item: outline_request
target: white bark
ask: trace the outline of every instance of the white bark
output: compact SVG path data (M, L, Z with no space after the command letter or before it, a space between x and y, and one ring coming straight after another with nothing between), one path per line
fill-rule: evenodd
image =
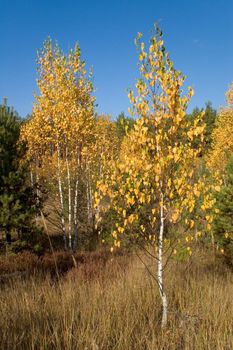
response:
M34 183L33 173L31 169L30 173L31 185L33 189Z
M78 220L77 216L78 202L78 184L79 186L78 174L77 177L75 185L74 203L74 244L73 246L75 251L77 249L78 239Z
M32 170L31 169L30 174L31 186L33 190L34 193L34 179ZM37 223L38 216L36 211L35 216L35 223ZM36 204L37 202L37 197L36 199Z
M67 174L68 192L68 230L69 248L71 251L72 247L72 208L71 191L72 193L71 185L70 170L68 156L68 150L66 146L66 160Z
M61 175L60 156L61 158L60 151L60 147L58 143L57 145L57 153L58 171L58 184L60 201L61 211L61 219L63 236L65 249L67 249L66 228L65 227L64 207L64 202L62 186Z
M100 202L97 206L95 211L93 215L94 215L94 226L96 223L96 215L98 219L100 215ZM101 161L100 159L99 173L99 177L101 180L102 176L102 166ZM98 188L98 194L100 197L100 191Z
M38 209L40 206L40 195L39 186L38 188L39 184L39 176L37 170L35 172L36 188L36 202ZM37 224L39 224L39 215L38 210L35 215L35 219ZM31 171L31 181L33 181L33 186L34 184L33 174ZM37 161L37 168L38 166L38 159Z
M40 195L38 186L39 184L39 176L37 172L36 174L36 178L37 188L36 189L37 201L38 207L40 203L39 204L40 200Z
M80 151L77 147L77 166L76 173L77 171L76 178L75 186L74 201L74 209L73 213L74 217L74 242L73 247L75 251L77 249L78 241L78 197L79 179L79 169L81 165Z
M162 301L162 315L161 328L165 328L167 324L167 316L168 306L167 297L164 290L163 271L163 245L164 225L164 219L165 221L164 215L164 211L163 194L161 194L160 215L160 228L158 242L158 266L157 264L158 269L157 271L158 281L160 294Z
M92 196L91 189L90 178L89 169L87 172L87 185L86 189L87 201L87 214L88 224L91 224L92 218L93 217L92 212Z

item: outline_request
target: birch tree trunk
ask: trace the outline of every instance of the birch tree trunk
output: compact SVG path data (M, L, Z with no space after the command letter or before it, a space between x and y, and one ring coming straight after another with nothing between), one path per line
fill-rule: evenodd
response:
M34 182L33 173L31 169L30 174L31 185L32 189L34 186Z
M87 185L86 189L87 201L87 218L89 226L91 224L93 215L92 210L92 193L91 188L90 177L89 170L87 170Z
M74 242L73 246L74 250L76 250L78 245L78 220L77 216L78 202L78 187L79 183L78 174L77 177L75 184L74 204Z
M40 199L39 182L39 177L38 173L39 165L39 161L37 157L36 160L35 177L35 181L34 183L34 178L32 170L31 171L31 182L33 189L34 192L35 190L36 198L36 203L37 209L41 208L40 207ZM40 215L38 211L38 210L37 210L35 214L35 221L38 226L39 223L39 219ZM34 187L36 184L36 192Z
M39 184L39 176L37 172L36 173L36 202L39 209L40 207L40 197L39 186L38 188ZM36 213L37 222L38 224L39 218L39 213Z
M64 246L66 250L67 248L67 241L65 224L64 209L64 202L62 186L61 175L61 171L60 158L61 160L60 147L58 143L57 146L57 153L58 171L58 182L59 194L61 210L61 219L63 236L64 242Z
M71 191L72 193L71 185L70 170L68 156L68 149L66 146L66 160L67 174L68 192L68 235L69 245L69 249L72 250L72 206Z
M165 328L167 324L167 318L168 306L167 297L164 290L163 271L163 246L164 226L164 219L165 221L164 214L164 207L163 194L161 194L160 215L160 228L158 240L158 255L157 253L158 260L157 265L158 271L157 269L158 282L160 294L162 301L162 315L161 328Z
M79 233L78 230L78 198L79 180L79 171L81 164L81 152L77 146L77 166L76 173L77 171L75 184L74 199L74 208L73 212L74 218L74 240L73 249L76 250L78 246Z
M91 184L90 175L89 177L89 199L90 203L89 201L90 205L90 219L92 227L93 231L94 229L94 220L95 222L94 216L93 201L92 182Z
M33 194L35 192L34 185L34 179L32 170L31 169L30 174L31 186L33 190ZM35 215L35 222L37 225L38 214L36 210ZM36 205L37 203L37 198L36 199ZM36 195L37 196L37 192Z

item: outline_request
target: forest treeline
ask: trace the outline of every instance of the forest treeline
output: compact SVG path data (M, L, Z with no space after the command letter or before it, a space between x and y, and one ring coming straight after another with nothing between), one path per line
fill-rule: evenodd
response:
M172 125L181 96L182 77L175 76L176 71L171 71L171 61L164 62L165 50L163 45L156 47L150 45L148 59L143 42L139 48L139 61L148 72L140 71L143 76L136 86L139 96L133 102L131 92L129 96L132 104L137 103L136 109L132 111L132 116L126 117L122 112L115 121L107 115L98 115L95 111L95 99L91 73L87 73L78 45L66 55L50 41L46 41L38 57L38 85L40 93L36 98L32 115L26 119L21 119L6 106L2 105L0 110L1 136L0 230L7 244L13 242L18 250L28 247L41 251L40 240L44 227L41 215L45 217L49 231L63 236L65 249L95 249L100 242L111 243L114 238L112 234L118 215L112 207L101 217L100 212L109 206L109 199L102 200L102 204L97 204L104 184L103 179L114 178L113 161L119 164L123 155L129 153L127 162L136 162L135 157L141 159L140 147L144 148L150 137L151 130L145 132L142 140L131 139L137 129L143 130L146 118L161 113L158 107L154 108L155 97L163 101L163 119L167 118L168 122ZM191 126L200 121L200 115L205 125L201 137L192 141L192 148L198 150L196 157L197 164L195 171L196 177L205 175L206 179L205 189L212 183L212 192L215 202L212 206L210 218L212 240L223 254L231 255L232 227L232 97L232 85L227 93L227 106L217 112L208 101L204 109L195 108L191 114L186 113L188 100L181 106L185 125L183 134L175 131L171 146L187 144L187 135ZM139 212L141 227L147 219L148 203L141 201L141 209L135 208ZM161 93L152 91L155 86L154 77L159 77ZM121 196L125 196L121 187L123 183L119 179L115 189ZM145 81L152 86L151 92L145 91ZM177 86L170 86L173 79L181 79ZM167 175L171 179L182 174L173 172ZM156 126L152 125L147 129L152 129L155 137ZM170 101L164 97L171 90ZM130 150L132 144L139 143L134 150ZM154 68L157 64L161 71L161 75ZM171 115L166 117L165 105ZM168 222L167 229L172 230L172 224ZM149 161L155 162L154 154ZM162 53L160 61L156 54ZM126 234L125 245L129 242ZM180 149L180 159L184 150ZM164 130L169 126L163 124ZM147 159L142 167L146 166Z
M95 110L95 93L92 81L92 71L88 72L78 44L66 54L50 40L46 41L38 56L38 91L31 116L22 120L4 104L0 108L0 155L1 159L0 194L0 231L2 235L1 245L2 251L19 252L26 249L42 255L53 237L58 238L60 248L73 252L79 250L95 250L102 244L113 251L123 247L129 249L134 247L155 258L157 266L156 278L163 306L162 327L167 323L167 297L164 285L163 274L170 259L182 260L190 257L198 242L222 256L228 264L232 265L233 249L233 98L233 83L226 94L227 105L216 112L209 101L203 109L196 108L189 114L186 110L194 92L190 87L185 94L183 86L185 78L181 72L176 70L165 48L161 31L157 27L147 46L142 39L142 34L138 33L136 44L138 53L140 78L136 83L135 89L129 90L128 96L131 106L128 117L121 113L114 121L107 115L98 115Z
M114 122L108 115L97 115L95 111L95 98L90 74L86 73L85 64L81 57L80 48L76 45L75 49L66 55L62 53L58 46L53 47L51 41L47 41L38 58L38 85L40 93L37 97L32 114L29 118L23 120L5 106L1 105L1 194L0 199L1 207L0 228L7 242L17 239L36 242L36 236L39 237L42 226L41 215L42 210L50 228L55 234L63 234L64 248L75 249L82 245L94 248L97 243L111 234L113 218L109 212L101 226L101 236L97 222L100 208L95 207L95 198L101 190L97 188L107 170L112 171L109 167L111 159L116 161L130 148L127 144L130 140L131 130L137 127L140 116L144 117L155 112L149 105L147 111L133 111L133 116L127 117L122 112ZM214 224L211 229L219 247L224 250L228 242L226 236L232 232L231 212L232 208L231 194L232 168L232 86L227 93L228 105L217 112L208 101L204 109L195 108L191 114L186 114L187 128L199 118L202 113L205 126L203 133L204 141L194 140L193 147L197 149L202 145L201 153L197 156L198 160L197 177L199 172L205 172L211 183L220 186L220 191L215 193L216 203L214 207ZM174 106L180 97L180 91L173 91ZM177 133L173 142L185 143ZM145 87L136 84L139 92ZM157 74L154 70L147 75ZM146 55L142 50L139 55ZM150 77L143 77L149 82ZM213 175L220 174L218 179ZM229 193L229 199L225 192ZM37 243L37 249L41 249ZM170 68L161 67L165 70Z

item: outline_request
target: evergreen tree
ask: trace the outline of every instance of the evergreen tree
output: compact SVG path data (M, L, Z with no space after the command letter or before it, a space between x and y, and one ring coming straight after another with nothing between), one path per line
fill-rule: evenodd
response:
M215 214L213 224L213 229L217 243L221 251L229 263L233 264L233 156L230 156L225 171L223 183L221 187L219 192L216 192L215 198L216 196Z
M217 115L217 111L212 107L212 104L209 100L206 104L204 109L200 109L197 107L194 108L192 112L189 116L191 120L195 120L200 113L204 111L203 119L206 125L204 133L204 149L205 153L211 148L212 140L212 135L215 125L215 123ZM198 143L197 146L198 148Z
M212 104L209 100L206 104L204 116L204 120L206 124L205 133L205 148L208 150L210 148L212 141L212 134L215 127L215 123L217 115L217 111L212 107Z
M116 131L119 138L122 139L126 134L126 129L129 131L133 128L135 121L132 117L126 117L124 113L125 112L121 112L117 118L115 123L116 125Z
M8 243L11 243L12 232L18 233L18 236L22 238L30 238L30 233L32 233L33 229L32 221L35 215L37 208L37 199L32 187L28 185L28 170L27 165L22 160L26 150L25 144L19 142L21 121L14 112L9 110L6 106L1 106L0 109L0 231L4 232Z

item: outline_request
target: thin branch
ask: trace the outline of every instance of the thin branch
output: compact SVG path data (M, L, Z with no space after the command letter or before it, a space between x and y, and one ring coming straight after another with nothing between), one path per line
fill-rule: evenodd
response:
M156 282L158 286L161 293L162 293L162 290L160 285L156 277L155 276L148 267L137 252L135 252L135 253L146 269L147 271L150 275Z
M145 247L145 246L137 242L136 243L140 248L144 249L144 250L148 255L154 259L156 259L158 262L158 258L153 254L148 251Z

